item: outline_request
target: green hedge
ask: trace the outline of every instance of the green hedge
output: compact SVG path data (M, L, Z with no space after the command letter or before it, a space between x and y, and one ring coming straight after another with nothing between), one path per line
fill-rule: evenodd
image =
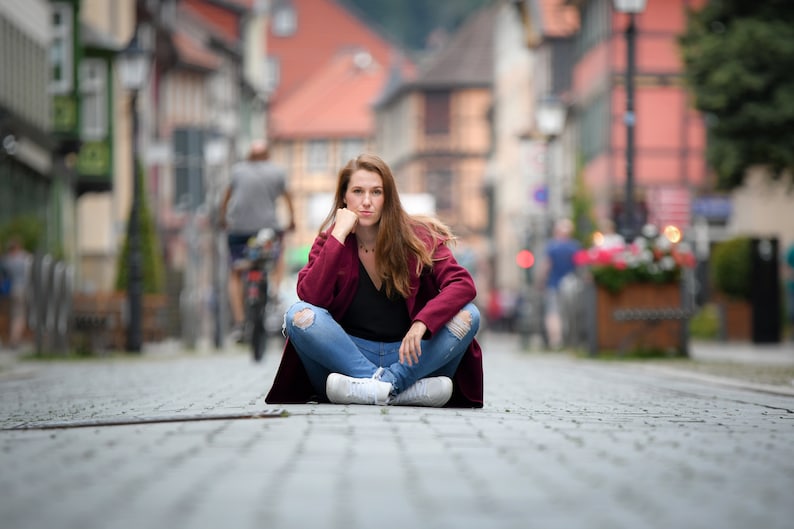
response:
M8 243L13 236L19 238L24 248L29 252L33 253L38 250L42 240L44 232L43 222L34 215L21 215L12 219L0 227L0 253L4 252Z
M749 236L738 236L719 243L715 247L710 260L710 273L713 285L716 290L726 295L740 299L749 300L751 293L751 269L752 265L751 240Z

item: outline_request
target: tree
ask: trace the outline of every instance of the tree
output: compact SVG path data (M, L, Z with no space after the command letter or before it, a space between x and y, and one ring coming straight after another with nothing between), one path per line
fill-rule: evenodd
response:
M702 9L688 13L687 30L679 39L684 65L685 80L693 93L695 107L706 115L708 130L707 160L718 176L717 188L731 189L741 185L746 169L754 165L768 165L777 179L785 169L794 170L794 42L794 3L790 0L710 0Z
M163 293L165 286L165 272L163 259L155 225L149 206L146 193L142 192L140 198L140 205L139 218L141 249L143 281L143 292L147 294ZM122 249L117 265L117 271L116 290L121 291L127 290L129 261L129 237L125 236ZM144 174L142 169L139 165L136 177L141 190L146 188L143 186Z

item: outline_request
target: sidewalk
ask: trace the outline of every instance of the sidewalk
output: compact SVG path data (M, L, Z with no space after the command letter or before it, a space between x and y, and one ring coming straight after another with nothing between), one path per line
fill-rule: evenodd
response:
M790 367L794 366L794 342L790 341L773 344L755 344L748 342L722 342L692 341L690 355L694 360L707 361L727 361L739 364Z
M709 383L783 395L794 396L794 343L765 344L761 345L747 342L711 342L693 341L690 345L690 359L654 360L636 361L637 366L669 375L683 377Z

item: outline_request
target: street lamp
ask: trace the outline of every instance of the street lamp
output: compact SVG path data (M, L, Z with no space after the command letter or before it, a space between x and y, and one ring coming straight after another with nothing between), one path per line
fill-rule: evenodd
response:
M204 164L213 169L212 186L210 200L211 234L212 242L211 246L212 292L212 306L214 326L213 331L213 342L216 349L223 349L223 324L224 318L223 303L221 303L221 286L222 280L221 275L222 269L220 259L219 237L220 233L218 228L220 219L216 217L219 212L218 207L222 193L219 174L228 160L230 148L229 147L230 139L222 136L207 141L204 145Z
M551 149L552 142L561 134L564 128L566 116L566 109L564 104L558 97L551 95L546 95L539 100L536 111L536 126L538 130L543 136L546 142L545 166L546 208L547 223L546 230L550 232L553 221L552 208L552 192Z
M536 113L536 121L539 132L547 138L552 139L559 135L564 128L566 111L564 103L558 98L554 96L549 95L544 97L539 101Z
M150 60L148 52L139 46L136 33L125 48L118 56L118 68L121 84L131 93L130 110L132 122L131 148L132 152L132 200L128 222L128 289L129 317L127 333L127 350L131 352L140 352L142 343L142 307L143 285L140 219L140 196L141 192L137 169L138 161L138 124L137 101L138 92L143 88L147 78Z
M635 138L634 134L636 121L634 109L634 81L636 61L635 56L635 15L642 12L645 8L646 0L614 0L614 7L618 12L627 13L629 18L625 33L627 52L627 60L625 84L626 96L626 112L624 118L624 122L626 126L626 165L624 227L624 237L627 242L633 242L636 232L634 206L634 160Z

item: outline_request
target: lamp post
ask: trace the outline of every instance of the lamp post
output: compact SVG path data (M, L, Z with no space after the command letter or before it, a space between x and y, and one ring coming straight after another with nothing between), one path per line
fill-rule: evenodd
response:
M552 95L548 95L541 98L538 102L536 113L536 125L538 130L544 137L546 141L545 169L546 205L546 215L547 219L546 226L547 236L550 231L553 219L552 210L552 193L551 148L552 143L562 132L564 128L566 116L566 108L562 101L558 98Z
M213 335L213 342L216 349L223 349L223 326L224 318L223 303L221 303L221 270L219 240L219 221L218 217L219 211L218 207L222 193L219 174L228 160L229 152L229 139L225 137L218 137L207 141L204 145L204 163L213 170L212 183L212 190L209 197L211 201L209 206L211 221L211 259L212 279L211 283L212 289Z
M142 307L143 285L140 218L140 183L137 170L138 160L138 124L137 101L138 92L145 84L149 67L149 53L138 45L137 35L134 35L128 45L119 55L118 64L121 83L130 93L130 111L132 122L131 146L132 154L132 198L128 222L128 280L127 289L129 309L129 316L127 334L127 351L140 353L142 344Z
M635 15L642 12L645 8L646 0L614 0L614 8L619 12L626 13L629 18L625 33L627 52L627 59L625 85L626 97L626 109L624 120L626 127L626 163L624 227L624 237L627 242L632 242L638 230L635 225L634 182L635 130L636 118L634 110L634 82L636 62L635 55L635 42L636 38L635 21Z

